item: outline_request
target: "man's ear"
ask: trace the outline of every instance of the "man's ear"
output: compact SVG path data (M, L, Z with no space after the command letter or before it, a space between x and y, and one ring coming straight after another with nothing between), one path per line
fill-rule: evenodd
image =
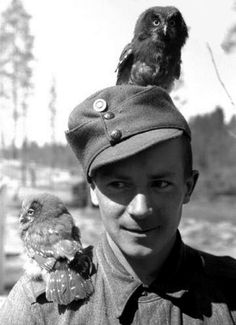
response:
M184 201L183 203L185 204L189 202L194 189L197 182L199 176L199 172L197 170L193 170L192 173L192 175L187 178L186 182L187 190L185 194Z
M95 188L95 184L92 182L90 185L90 193L91 201L94 206L98 206L99 205L98 202L96 193Z

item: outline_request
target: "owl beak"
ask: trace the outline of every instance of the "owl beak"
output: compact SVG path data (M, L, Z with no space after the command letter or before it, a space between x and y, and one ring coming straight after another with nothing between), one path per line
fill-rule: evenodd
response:
M23 215L21 214L19 218L20 223L25 223L26 221Z
M29 222L30 221L30 217L25 215L22 213L21 215L20 213L19 219L20 223L24 224L25 223Z
M163 28L163 33L166 37L167 29L167 25L165 24Z

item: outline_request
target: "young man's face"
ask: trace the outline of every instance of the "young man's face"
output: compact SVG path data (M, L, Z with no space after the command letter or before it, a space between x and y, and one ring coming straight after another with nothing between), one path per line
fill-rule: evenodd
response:
M173 244L175 239L176 233L181 217L182 209L182 205L189 201L190 195L195 183L194 176L184 177L184 164L182 142L181 138L177 138L156 145L134 156L121 161L99 169L93 181L93 194L99 205L102 220L106 230L115 243L126 256L132 258L159 257L167 252Z

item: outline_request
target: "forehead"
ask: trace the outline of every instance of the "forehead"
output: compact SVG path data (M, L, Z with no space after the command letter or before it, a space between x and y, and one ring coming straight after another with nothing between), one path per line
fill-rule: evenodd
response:
M159 143L137 154L125 159L112 164L106 165L99 169L96 174L104 176L117 175L132 175L132 173L151 174L161 174L178 173L182 174L184 169L183 148L183 143L182 138L178 138Z

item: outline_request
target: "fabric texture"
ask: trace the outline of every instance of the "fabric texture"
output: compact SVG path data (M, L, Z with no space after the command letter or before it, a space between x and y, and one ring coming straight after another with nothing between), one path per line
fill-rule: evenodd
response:
M67 140L82 166L86 175L91 176L93 170L113 162L126 158L147 148L159 142L167 140L179 136L184 132L190 140L191 136L191 132L185 119L175 106L172 100L166 91L159 87L155 86L144 87L131 85L109 87L102 90L91 96L76 107L70 114L66 136Z

